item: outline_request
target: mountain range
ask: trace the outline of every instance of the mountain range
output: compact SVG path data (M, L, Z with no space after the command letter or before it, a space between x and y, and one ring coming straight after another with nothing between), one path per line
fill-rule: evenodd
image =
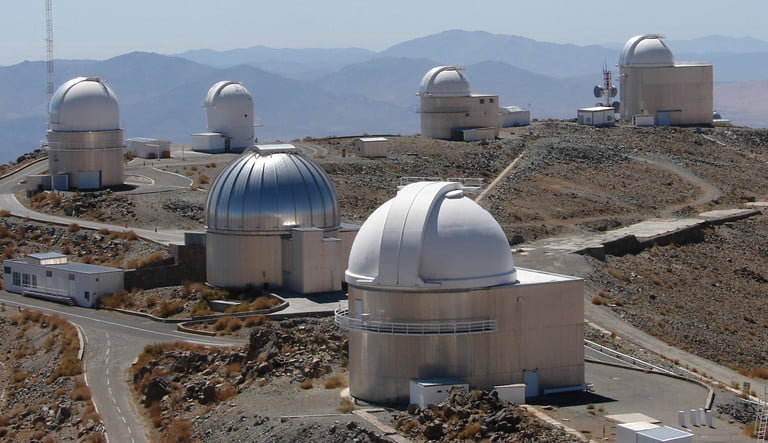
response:
M416 95L422 77L433 65L463 65L474 93L499 94L501 106L516 105L530 110L533 118L574 118L576 108L593 105L592 86L600 81L603 64L615 72L621 44L582 46L541 42L517 36L453 30L407 41L378 52L357 48L321 49L277 49L258 46L227 51L197 50L174 55L135 52L104 60L55 60L56 84L77 76L98 76L106 79L117 93L126 138L138 136L168 139L178 143L190 143L192 133L206 131L203 100L209 87L219 80L240 80L253 96L255 117L263 123L255 132L260 141L287 141L308 136L375 134L411 134L419 132L418 99ZM678 60L704 60L715 65L715 107L735 123L758 127L768 127L768 42L714 36L694 40L667 42ZM0 162L38 148L46 130L45 63L39 60L0 68Z

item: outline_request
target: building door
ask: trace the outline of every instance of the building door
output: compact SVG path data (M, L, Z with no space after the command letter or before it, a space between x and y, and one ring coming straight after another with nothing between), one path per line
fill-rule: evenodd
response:
M658 111L657 114L657 125L660 126L669 126L671 123L671 112L669 111Z
M528 398L537 397L539 394L539 382L538 373L536 369L532 370L524 370L523 378L523 382L525 385L525 395L526 399Z

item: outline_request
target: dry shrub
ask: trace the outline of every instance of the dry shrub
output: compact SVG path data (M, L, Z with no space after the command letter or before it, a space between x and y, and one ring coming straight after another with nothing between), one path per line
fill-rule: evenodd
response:
M72 232L76 232L80 230L80 226L77 224L76 223L72 223L66 227L66 231L71 233Z
M419 425L418 421L414 420L410 420L402 425L400 428L404 433L408 433L415 428L419 426Z
M150 404L148 412L150 419L152 423L155 428L162 426L162 418L161 413L162 413L161 409L160 402L156 401Z
M245 319L244 326L247 327L253 327L258 325L267 324L269 323L269 318L264 315L257 315L259 316L254 316L248 317Z
M354 405L352 401L347 397L342 397L339 402L339 406L337 409L338 412L345 413L351 413L354 409Z
M7 217L11 216L11 212L8 210L0 210L0 217Z
M199 185L206 184L210 183L210 178L206 175L200 175L195 181L195 183Z
M197 317L209 315L212 315L214 312L211 310L208 302L204 300L201 300L193 306L190 311L190 317Z
M10 420L11 419L7 416L5 415L0 415L0 426L7 426Z
M268 309L278 304L280 302L276 298L264 296L259 297L251 303L251 310L259 310Z
M768 367L759 367L757 366L752 368L749 375L753 378L766 379L768 379Z
M157 297L153 295L152 295L145 297L145 304L147 308L151 308L155 306L157 302Z
M110 295L103 296L98 299L98 304L103 307L114 308L123 308L129 306L133 304L133 295L126 291L119 291L121 292L116 292Z
M164 442L183 443L192 442L192 425L188 420L180 419L175 419L167 427L162 438Z
M324 387L327 389L333 389L347 386L347 382L345 377L340 374L333 374L328 377L324 382Z
M591 303L595 305L606 305L607 303L607 301L602 297L598 296L594 296L591 300Z
M225 310L225 313L236 313L247 312L251 310L250 305L249 303L245 302L230 307Z
M27 378L28 374L22 371L15 371L12 375L12 380L14 383L18 383L22 382Z
M214 330L221 332L227 333L231 333L238 330L242 327L242 323L240 319L235 317L223 317L218 319L214 325Z
M7 246L4 250L3 253L3 257L6 259L12 259L15 255L16 251L15 247L11 246Z
M751 423L747 423L742 431L742 435L749 438L756 438L755 429L755 423L753 422L749 422Z
M237 390L234 386L230 385L226 385L216 390L216 402L223 402L228 400L232 398L238 394Z
M241 363L235 362L229 364L225 366L225 375L228 377L232 377L237 375L241 373L242 371L242 367Z
M313 387L313 382L310 380L303 380L299 385L300 388L306 390L312 389Z
M613 277L618 280L627 281L629 281L628 277L622 272L621 271L614 268L608 268L607 267L606 272Z
M83 441L86 443L106 443L107 441L103 433L92 433Z
M166 318L172 315L182 312L184 308L184 302L177 300L171 301L163 301L159 304L157 309L156 316L162 318Z
M159 264L163 262L166 258L163 252L158 251L147 257L139 259L133 259L129 260L126 264L126 268L137 269Z
M469 423L459 432L458 437L462 439L470 440L474 440L474 436L479 432L482 427L480 423Z
M90 388L84 385L82 386L76 386L73 390L71 396L74 401L86 401L91 399L92 395Z
M102 235L106 235L110 234L110 230L106 228L101 228L97 230L96 233Z

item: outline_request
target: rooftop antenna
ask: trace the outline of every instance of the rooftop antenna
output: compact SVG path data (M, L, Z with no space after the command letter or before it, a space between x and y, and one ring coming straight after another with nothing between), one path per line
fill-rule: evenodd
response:
M47 73L47 104L49 109L54 91L53 86L53 74L54 70L53 49L53 29L52 6L52 0L45 0L46 14L46 39L47 59L46 63Z

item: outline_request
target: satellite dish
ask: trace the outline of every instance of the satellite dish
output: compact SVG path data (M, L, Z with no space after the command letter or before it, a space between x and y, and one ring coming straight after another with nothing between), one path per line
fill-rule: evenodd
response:
M611 86L610 91L610 97L616 97L616 96L618 92L617 88L615 86Z
M596 85L593 90L594 95L597 99L598 98L602 97L604 89L600 86L598 85Z
M612 103L612 107L618 112L620 106L620 102L619 101L615 101Z

